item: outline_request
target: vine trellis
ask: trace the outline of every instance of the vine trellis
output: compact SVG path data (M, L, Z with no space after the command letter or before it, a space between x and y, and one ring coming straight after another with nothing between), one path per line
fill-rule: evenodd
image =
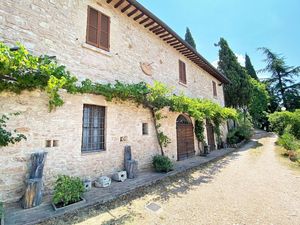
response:
M208 119L214 122L216 134L220 136L219 127L223 120L231 118L236 118L236 110L229 108L223 108L218 104L205 99L191 98L186 96L182 93L178 95L173 94L173 90L162 83L156 82L152 85L142 82L134 84L125 83L117 81L113 84L105 84L97 83L87 79L79 83L76 77L71 75L65 66L58 64L55 57L43 56L38 57L31 54L20 43L17 51L11 51L9 47L0 42L0 92L8 91L20 94L24 90L32 91L38 89L46 91L49 97L49 111L53 110L57 107L61 106L65 103L59 93L59 89L64 89L70 94L86 93L104 96L108 101L130 101L150 109L152 114L158 141L162 155L164 155L164 149L170 143L171 139L161 131L161 125L160 121L164 118L160 111L167 106L171 111L188 114L196 120L201 121ZM195 129L198 141L203 141L203 129Z

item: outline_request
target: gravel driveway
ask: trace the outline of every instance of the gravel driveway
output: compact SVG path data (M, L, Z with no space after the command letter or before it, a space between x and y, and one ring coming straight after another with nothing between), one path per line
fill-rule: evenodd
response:
M150 225L155 224L164 225L185 224L189 225L212 224L259 224L300 225L300 169L293 170L281 163L275 152L275 145L276 137L269 135L269 137L253 140L240 150L227 157L204 168L200 168L187 172L185 176L166 180L161 183L149 188L143 193L137 193L138 197L120 200L105 208L96 209L82 212L71 218L67 218L63 221L55 221L55 224L73 223L82 225L111 224ZM150 203L152 210L147 208Z

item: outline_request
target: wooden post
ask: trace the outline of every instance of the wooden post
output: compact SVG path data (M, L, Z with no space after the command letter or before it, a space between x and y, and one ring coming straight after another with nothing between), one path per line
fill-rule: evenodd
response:
M42 179L38 178L36 179L31 179L27 180L26 184L26 188L22 203L22 207L25 209L35 207L41 204L42 200L42 188L43 186Z
M44 166L47 154L46 152L38 152L40 153L35 153L31 155L32 164L31 165L29 174L29 178L26 182L26 186L25 193L22 200L22 207L25 209L35 207L41 204L42 200L43 183L42 179Z

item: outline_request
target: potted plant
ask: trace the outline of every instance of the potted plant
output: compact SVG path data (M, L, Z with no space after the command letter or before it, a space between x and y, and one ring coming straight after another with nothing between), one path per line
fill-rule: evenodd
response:
M156 172L164 172L166 173L173 170L173 164L171 160L166 156L158 155L157 155L153 157L152 163L154 168Z
M52 207L53 205L54 210L58 210L63 209L67 207L69 208L75 205L75 204L85 202L85 200L82 196L85 190L84 184L83 183L80 178L76 177L72 177L64 175L60 175L56 181L55 184L53 200Z

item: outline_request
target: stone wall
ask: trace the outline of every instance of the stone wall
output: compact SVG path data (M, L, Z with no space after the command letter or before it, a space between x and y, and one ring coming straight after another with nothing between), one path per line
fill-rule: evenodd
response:
M5 0L0 2L0 41L13 45L17 41L22 43L36 55L45 54L57 56L58 61L66 65L71 72L80 79L88 78L100 82L113 82L117 80L135 83L142 81L153 83L154 79L174 87L176 92L183 92L192 97L207 98L224 105L223 91L222 86L218 86L218 98L213 98L212 80L219 82L203 70L181 55L174 49L163 42L153 34L102 1L76 0L31 0L23 1ZM156 137L152 118L149 110L131 103L123 103L107 102L102 96L84 95L70 95L62 92L65 104L54 112L48 113L48 99L45 93L38 91L25 92L20 95L5 93L0 93L0 115L4 113L21 112L19 116L11 118L8 127L26 135L28 140L12 146L1 148L0 155L0 201L10 202L18 200L23 195L24 183L28 169L30 154L37 151L47 151L48 155L44 171L46 192L50 191L53 186L53 182L58 174L64 174L84 177L89 176L93 178L103 175L108 175L122 168L124 146L128 144L132 146L133 155L143 169L149 166L152 156L160 152ZM81 154L82 120L83 104L94 104L106 107L106 151L88 154ZM88 4L111 17L111 49L109 53L85 44L87 8ZM176 134L176 119L179 113L173 113L165 109L163 113L168 117L162 121L162 131L171 138L172 142L165 150L167 155L175 161L177 157ZM187 73L187 85L179 85L179 59L186 63ZM141 62L153 64L153 76L148 76L143 73L140 67ZM58 140L58 147L45 148L46 140ZM142 123L149 123L149 136L142 135ZM121 142L120 137L127 137L127 141ZM195 151L199 153L195 139Z
M97 2L89 0L29 0L25 1L5 0L0 2L0 41L10 44L21 42L33 52L38 55L42 54L55 55L60 62L66 65L69 70L76 76L82 79L88 78L95 81L104 82L113 82L117 80L137 83L135 82L144 81L151 84L154 80L158 80L176 88L177 92L183 91L188 95L192 97L198 97L209 98L223 105L224 102L222 86L217 85L218 97L213 98L212 81L219 83L216 79L190 61L141 25L121 13L103 0ZM85 44L86 36L87 10L88 4L111 17L111 34L110 53ZM179 85L179 69L178 60L180 59L186 63L187 77L187 85ZM153 70L153 76L148 76L143 73L140 67L141 62L152 64Z

